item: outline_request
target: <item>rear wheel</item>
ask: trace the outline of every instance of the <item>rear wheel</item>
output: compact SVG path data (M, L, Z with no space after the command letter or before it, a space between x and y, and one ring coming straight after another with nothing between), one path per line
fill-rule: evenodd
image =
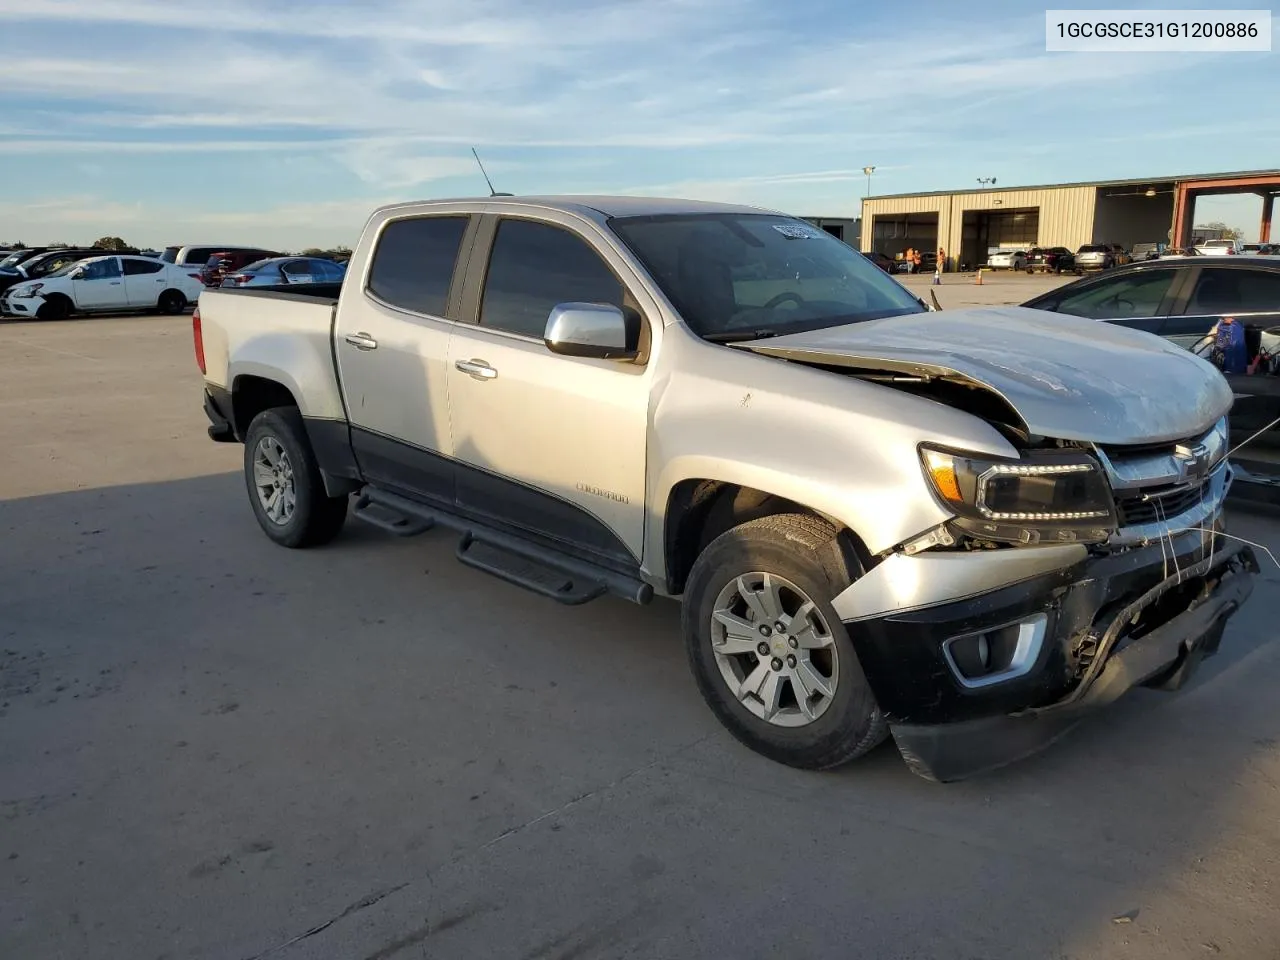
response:
M171 289L163 292L158 299L157 308L165 314L174 315L181 313L187 307L187 299L181 291Z
M888 730L845 629L830 604L851 579L832 526L805 514L767 516L741 525L720 536L705 549L689 574L682 614L688 657L701 694L717 717L739 741L770 759L802 769L829 769L860 756L884 740Z
M293 548L317 546L331 541L341 530L347 514L348 497L327 497L317 461L307 438L301 416L296 407L279 407L262 411L252 421L245 435L244 471L251 504L262 530L276 543Z

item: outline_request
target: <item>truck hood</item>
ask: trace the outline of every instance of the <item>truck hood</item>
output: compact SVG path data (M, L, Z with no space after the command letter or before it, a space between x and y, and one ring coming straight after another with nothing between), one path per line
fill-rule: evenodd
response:
M1231 408L1233 395L1224 378L1210 363L1154 335L1097 321L1017 307L964 309L906 315L733 344L756 353L819 366L849 368L851 373L903 375L963 383L996 393L1020 417L1029 433L1057 439L1119 445L1163 442L1186 438L1206 431Z

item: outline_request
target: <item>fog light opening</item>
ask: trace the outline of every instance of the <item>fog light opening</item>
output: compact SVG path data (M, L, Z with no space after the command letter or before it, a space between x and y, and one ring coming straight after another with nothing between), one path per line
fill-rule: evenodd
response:
M943 644L943 652L949 666L959 683L966 688L978 688L1009 681L1028 673L1038 659L1047 630L1048 614L1040 613L1022 620L949 639Z

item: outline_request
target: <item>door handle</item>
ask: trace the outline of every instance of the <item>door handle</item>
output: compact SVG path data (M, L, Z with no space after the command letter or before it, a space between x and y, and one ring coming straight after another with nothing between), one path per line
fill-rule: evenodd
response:
M111 280L110 285L121 285L121 281L116 280L118 281L112 281Z
M473 359L468 361L460 360L455 362L456 369L469 375L475 379L483 381L492 380L498 376L498 371L489 365L485 360Z
M377 345L377 341L368 334L363 332L352 334L345 335L346 342L354 346L358 349L366 351L376 349Z

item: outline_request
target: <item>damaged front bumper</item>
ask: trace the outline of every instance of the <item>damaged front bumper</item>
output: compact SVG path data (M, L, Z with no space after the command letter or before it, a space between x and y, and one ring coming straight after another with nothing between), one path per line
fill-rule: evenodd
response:
M1252 549L1211 532L1190 531L1152 543L1096 557L1077 545L891 557L841 594L834 602L903 757L914 772L931 780L950 781L981 773L1033 754L1070 730L1078 721L1140 683L1170 689L1180 686L1203 659L1216 652L1227 620L1248 598L1257 564Z

